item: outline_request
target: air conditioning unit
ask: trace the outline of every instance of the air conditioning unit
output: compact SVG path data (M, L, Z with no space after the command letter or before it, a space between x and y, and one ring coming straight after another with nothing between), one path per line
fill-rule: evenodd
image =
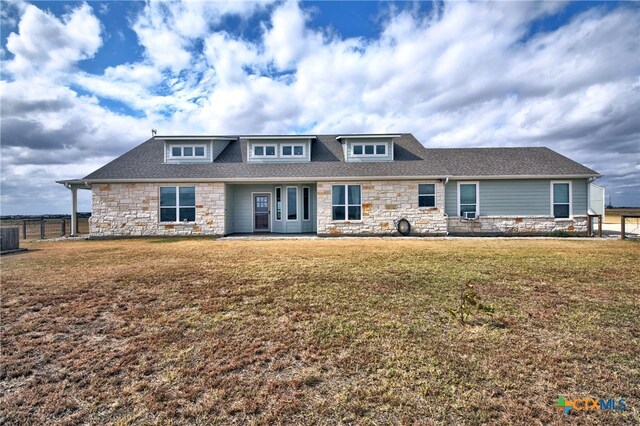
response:
M468 212L464 212L464 219L467 220L477 220L477 212L473 211L474 212L469 211Z

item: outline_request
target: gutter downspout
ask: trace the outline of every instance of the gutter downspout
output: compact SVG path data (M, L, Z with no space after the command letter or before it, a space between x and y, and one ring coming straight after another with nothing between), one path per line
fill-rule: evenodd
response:
M446 186L449 180L449 176L444 179L443 186L443 203L444 205L444 203L446 199ZM448 222L448 216L443 205L443 213L444 216L446 221L446 226L445 237L449 235Z
M587 231L587 237L592 237L591 233L592 234L594 234L593 227L593 219L590 215L589 217L589 212L591 209L590 186L592 182L596 181L596 177L590 177L589 179L588 177L587 194L587 219L589 222L587 229L591 231Z

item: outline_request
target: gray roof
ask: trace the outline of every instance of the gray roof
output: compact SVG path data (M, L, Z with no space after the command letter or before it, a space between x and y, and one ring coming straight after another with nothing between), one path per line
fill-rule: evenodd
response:
M232 140L214 161L208 163L164 164L164 141L161 136L150 139L85 177L86 181L131 180L209 179L216 180L310 178L404 177L477 177L520 176L524 177L547 176L600 176L596 172L547 148L532 147L524 148L480 148L428 149L418 142L412 134L405 133L394 139L394 162L345 162L341 142L335 139L339 135L317 135L312 144L310 162L300 163L247 163L247 137L232 136Z

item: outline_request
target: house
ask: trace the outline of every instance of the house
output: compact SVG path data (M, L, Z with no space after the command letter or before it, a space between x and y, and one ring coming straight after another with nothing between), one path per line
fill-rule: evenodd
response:
M399 235L398 228L412 235L523 235L563 233L586 234L591 182L600 177L598 173L547 148L426 149L413 134L396 134L297 135L293 136L155 136L82 179L59 181L72 191L75 211L77 189L90 189L92 193L91 237L171 235L224 235L242 233L312 233L320 235Z

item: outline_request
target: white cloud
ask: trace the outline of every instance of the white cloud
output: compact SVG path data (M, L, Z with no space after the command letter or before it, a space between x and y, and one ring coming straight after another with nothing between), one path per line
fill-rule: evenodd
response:
M133 25L133 30L137 33L140 44L144 47L148 57L154 65L163 69L170 69L173 73L177 73L188 68L192 62L191 50L196 40L205 38L211 30L212 26L218 25L223 17L229 15L234 15L244 18L269 5L268 1L261 2L243 1L202 1L166 2L153 0L147 3L143 11Z
M100 23L93 13L92 8L85 3L60 19L31 5L26 6L20 20L17 33L11 33L8 37L6 47L15 57L7 62L5 68L18 77L61 71L69 71L78 61L92 57L102 44Z
M304 55L320 47L322 43L322 38L320 34L307 30L305 26L305 22L307 18L305 14L300 8L298 3L293 1L289 1L275 9L271 17L271 24L264 34L264 44L267 56L274 61L277 68L283 70L292 66Z

